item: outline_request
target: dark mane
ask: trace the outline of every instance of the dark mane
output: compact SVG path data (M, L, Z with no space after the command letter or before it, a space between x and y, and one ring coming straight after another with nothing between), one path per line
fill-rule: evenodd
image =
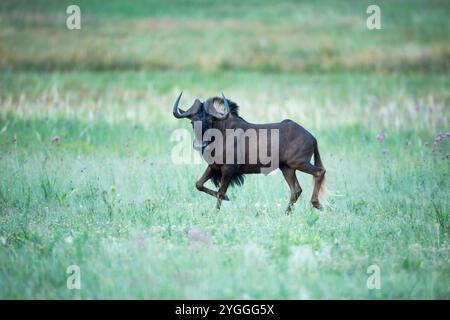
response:
M227 101L229 105L231 114L236 115L234 116L239 116L238 111L239 111L239 107L235 102L228 99L227 100ZM222 98L218 97L212 97L214 98L210 98L213 105L218 105L223 106L223 102Z

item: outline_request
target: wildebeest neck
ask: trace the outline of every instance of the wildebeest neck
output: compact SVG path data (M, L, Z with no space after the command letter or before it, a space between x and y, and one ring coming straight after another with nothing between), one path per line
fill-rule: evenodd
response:
M229 114L231 115L225 120L214 121L212 124L212 128L216 129L220 131L224 134L226 129L241 129L245 130L253 126L252 125L252 124L248 122L244 119L239 116L233 114Z

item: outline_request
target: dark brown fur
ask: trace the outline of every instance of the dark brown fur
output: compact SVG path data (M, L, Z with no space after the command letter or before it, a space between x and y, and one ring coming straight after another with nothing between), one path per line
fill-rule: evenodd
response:
M298 170L312 175L314 179L314 184L311 201L314 207L320 209L319 192L323 191L322 185L325 178L325 171L319 153L317 142L313 135L295 122L288 119L277 123L259 124L251 124L239 116L237 104L227 99L229 110L228 117L219 120L208 113L212 105L215 110L218 105L223 104L223 98L214 97L207 100L203 103L199 101L194 113L187 116L192 122L197 121L202 121L202 132L212 128L220 130L226 139L225 129L257 129L279 129L279 167L291 191L291 196L287 210L288 214L300 195L302 190L294 172ZM196 183L196 188L217 198L217 208L220 209L222 200L229 200L225 193L229 185L242 185L244 181L244 175L261 173L261 168L266 167L258 160L256 164L250 164L248 160L249 144L245 143L245 154L246 160L244 164L226 164L210 163L206 169L203 175ZM210 179L219 190L214 192L203 185ZM201 141L202 152L210 142ZM309 162L314 155L314 165ZM226 142L224 141L223 145L225 155ZM270 138L268 138L268 147L270 151ZM235 147L238 142L234 141Z

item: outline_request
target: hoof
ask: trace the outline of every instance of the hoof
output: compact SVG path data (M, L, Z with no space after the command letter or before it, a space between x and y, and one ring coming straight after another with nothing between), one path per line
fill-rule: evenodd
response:
M318 202L312 202L313 207L319 210L323 210L323 206Z
M293 207L294 206L290 205L286 208L285 213L286 215L290 215L292 212Z

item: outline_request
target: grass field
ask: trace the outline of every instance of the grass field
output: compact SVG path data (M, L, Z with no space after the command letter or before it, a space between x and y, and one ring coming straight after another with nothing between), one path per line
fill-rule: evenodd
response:
M450 3L446 1L379 1L382 13L382 30L368 31L366 25L368 1L200 1L133 1L131 5L118 1L77 1L82 11L82 30L70 31L65 28L67 1L5 1L0 2L0 299L27 299L175 299L450 299L449 139L450 70ZM312 132L319 141L322 158L327 171L328 204L322 212L310 206L311 177L298 173L303 192L291 216L284 215L290 192L281 174L248 176L243 187L232 189L220 212L215 212L215 200L194 188L206 164L175 165L170 157L176 143L172 133L179 128L191 129L189 122L173 119L171 105L181 89L185 105L223 92L240 105L241 116L252 122L274 122L290 117ZM81 290L68 290L66 269L73 264L81 268ZM381 290L367 288L368 266L380 267Z

